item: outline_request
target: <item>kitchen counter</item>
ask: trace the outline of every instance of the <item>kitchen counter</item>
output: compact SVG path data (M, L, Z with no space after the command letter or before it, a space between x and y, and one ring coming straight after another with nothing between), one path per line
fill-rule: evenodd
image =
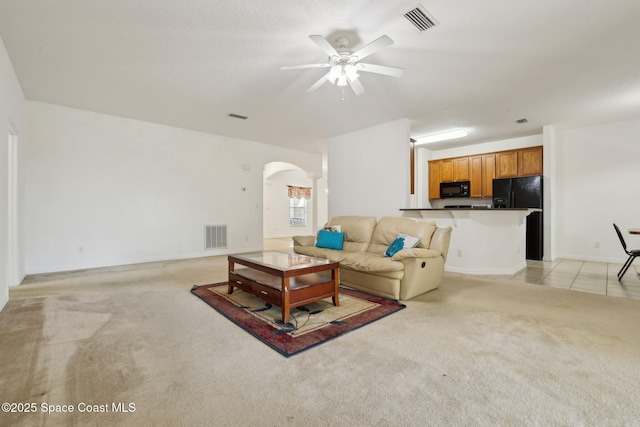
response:
M489 275L513 275L526 267L526 217L533 212L542 210L534 208L472 208L466 207L456 208L412 208L400 209L404 216L421 218L436 222L440 226L452 226L452 231L449 251L445 266L446 271L468 274Z

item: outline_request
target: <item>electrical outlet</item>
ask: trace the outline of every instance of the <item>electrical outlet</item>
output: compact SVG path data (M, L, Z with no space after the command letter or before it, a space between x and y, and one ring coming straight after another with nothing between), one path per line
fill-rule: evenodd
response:
M457 251L457 255L458 257L462 257L462 253L461 249L458 249Z
M594 242L593 247L597 249L601 248L600 247L600 242L596 242L598 241Z

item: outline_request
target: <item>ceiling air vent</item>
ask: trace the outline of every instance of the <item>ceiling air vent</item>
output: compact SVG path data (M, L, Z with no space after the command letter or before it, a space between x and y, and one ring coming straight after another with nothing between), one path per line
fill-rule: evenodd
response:
M229 117L245 120L249 117L233 113L228 114Z
M421 31L424 31L435 26L440 24L424 9L424 8L420 3L417 7L411 10L404 15L413 25Z

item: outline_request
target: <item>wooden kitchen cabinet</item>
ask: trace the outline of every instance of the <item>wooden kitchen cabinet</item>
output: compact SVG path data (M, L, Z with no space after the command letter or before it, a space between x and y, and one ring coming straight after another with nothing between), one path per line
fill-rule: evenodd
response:
M485 154L483 155L473 156L469 158L471 167L470 180L470 196L478 198L483 197L492 197L493 180L495 177L495 154Z
M440 161L440 182L454 182L454 166L453 159L444 159Z
M496 158L495 173L495 178L507 178L538 175L543 175L543 146L532 147L495 153Z
M495 178L510 178L518 176L518 151L516 150L509 151L499 152L495 154L496 158L495 171Z
M429 199L440 199L439 188L441 182L470 181L470 194L471 198L492 197L493 178L510 178L543 174L543 146L537 146L491 153L486 153L465 157L459 157L429 161Z
M453 164L453 181L457 182L462 181L466 181L470 179L469 157L463 157L454 159Z
M542 145L537 147L532 147L518 150L518 176L543 175L543 156Z
M441 173L440 168L440 161L428 161L428 169L429 182L428 197L430 199L440 199L440 184L441 180L440 177Z
M482 156L482 197L492 197L493 180L495 177L495 154L486 154Z
M470 197L483 197L483 186L482 171L483 167L482 156L474 156L469 158L470 170Z

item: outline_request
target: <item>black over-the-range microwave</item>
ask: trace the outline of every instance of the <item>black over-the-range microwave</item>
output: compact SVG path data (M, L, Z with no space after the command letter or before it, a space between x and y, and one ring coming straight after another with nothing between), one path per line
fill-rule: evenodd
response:
M440 198L455 198L470 197L470 193L469 191L470 185L470 181L462 181L458 182L452 182L440 183Z

